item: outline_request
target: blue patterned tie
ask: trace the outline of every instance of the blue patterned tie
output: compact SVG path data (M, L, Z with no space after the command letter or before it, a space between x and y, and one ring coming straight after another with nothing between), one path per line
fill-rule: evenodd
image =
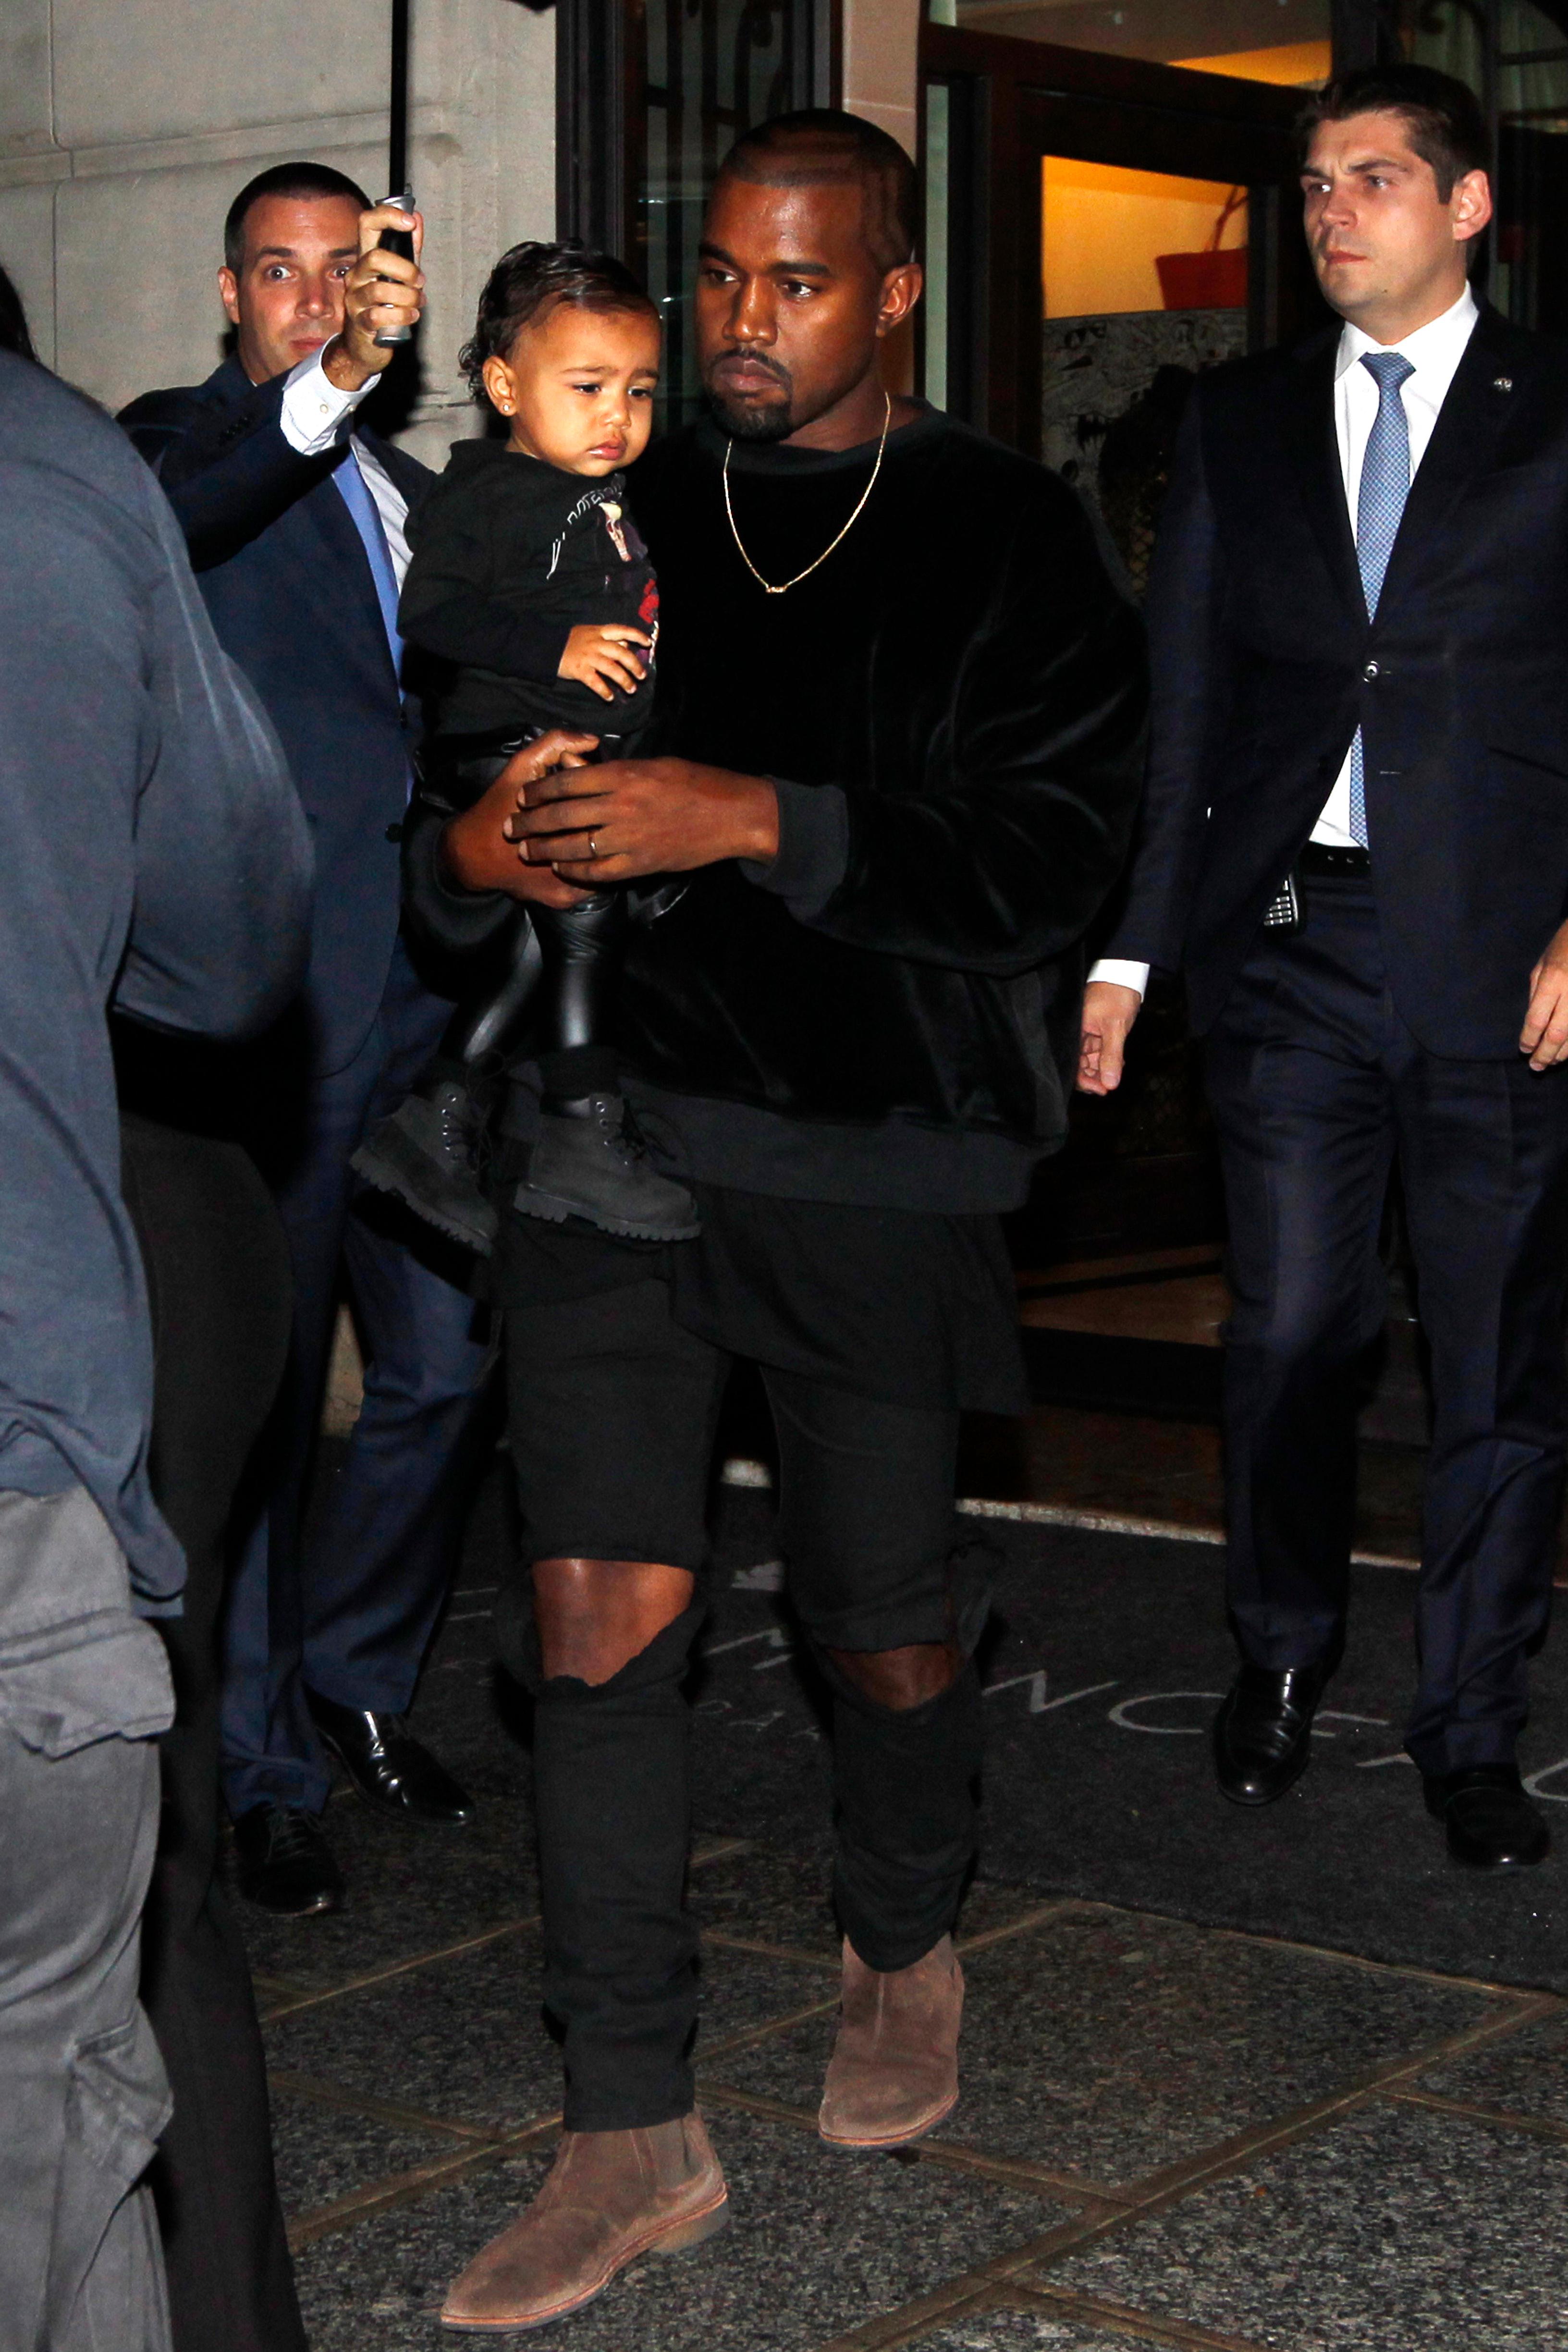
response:
M351 445L331 476L353 518L368 558L395 674L401 678L403 642L397 628L398 589L395 569L381 517L372 493L362 474Z
M1357 555L1368 616L1374 619L1387 568L1408 495L1410 481L1409 430L1401 394L1402 383L1415 372L1412 362L1395 352L1364 354L1361 362L1378 383L1379 405L1365 451L1359 488L1357 519ZM1364 759L1362 731L1358 729L1352 747L1350 781L1350 827L1353 839L1363 847L1369 845L1364 792Z

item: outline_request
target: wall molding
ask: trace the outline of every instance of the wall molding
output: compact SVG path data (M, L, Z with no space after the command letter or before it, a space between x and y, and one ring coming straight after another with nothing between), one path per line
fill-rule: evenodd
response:
M385 108L289 120L216 131L184 134L163 140L0 152L0 188L112 177L159 171L236 163L293 152L374 145L386 148L390 119ZM444 104L424 104L412 108L412 134L416 141L453 134L453 110Z

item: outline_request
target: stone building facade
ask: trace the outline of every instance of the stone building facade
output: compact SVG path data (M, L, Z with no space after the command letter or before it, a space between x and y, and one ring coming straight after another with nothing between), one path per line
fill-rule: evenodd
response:
M0 16L0 259L22 291L42 358L111 409L153 386L199 381L217 362L225 323L216 288L223 215L234 193L254 171L300 155L338 165L377 196L385 189L389 55L388 0L7 0ZM455 364L486 268L510 242L554 232L555 15L510 0L415 0L411 171L427 221L428 313L420 345L420 380L405 440L430 463L442 464L447 443L478 424ZM845 100L914 146L918 0L847 0L842 25Z
M335 164L376 195L385 192L389 33L386 0L7 0L0 17L0 257L23 293L42 358L111 409L150 387L201 380L218 361L225 322L216 287L224 214L234 193L256 170L300 155ZM412 171L427 217L430 298L408 444L436 465L474 417L455 364L486 267L509 242L552 233L554 212L554 18L510 0L417 0L413 60Z

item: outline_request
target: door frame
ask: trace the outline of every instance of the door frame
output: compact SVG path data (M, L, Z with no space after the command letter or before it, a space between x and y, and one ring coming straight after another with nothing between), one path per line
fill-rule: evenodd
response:
M950 89L950 287L961 287L961 300L950 303L948 376L950 411L1035 457L1041 449L1040 204L1023 195L1037 184L1038 156L1047 152L1245 184L1249 192L1248 346L1262 348L1310 324L1314 299L1293 205L1281 200L1297 169L1294 128L1303 100L1298 89L928 23L922 26L920 61L920 160L924 173L928 85L943 82Z

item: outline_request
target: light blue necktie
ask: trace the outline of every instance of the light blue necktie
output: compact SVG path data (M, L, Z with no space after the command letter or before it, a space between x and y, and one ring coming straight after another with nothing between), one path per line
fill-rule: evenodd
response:
M332 479L342 495L357 529L370 565L395 670L400 680L404 644L397 627L398 587L385 531L373 495L361 472L351 446L334 470Z
M1364 354L1361 362L1378 383L1379 405L1365 451L1359 488L1357 517L1357 555L1368 616L1374 618L1393 549L1408 495L1411 475L1408 424L1400 388L1415 370L1412 362L1395 352ZM1352 748L1350 781L1350 827L1353 839L1363 847L1368 845L1364 789L1363 736L1358 728Z

